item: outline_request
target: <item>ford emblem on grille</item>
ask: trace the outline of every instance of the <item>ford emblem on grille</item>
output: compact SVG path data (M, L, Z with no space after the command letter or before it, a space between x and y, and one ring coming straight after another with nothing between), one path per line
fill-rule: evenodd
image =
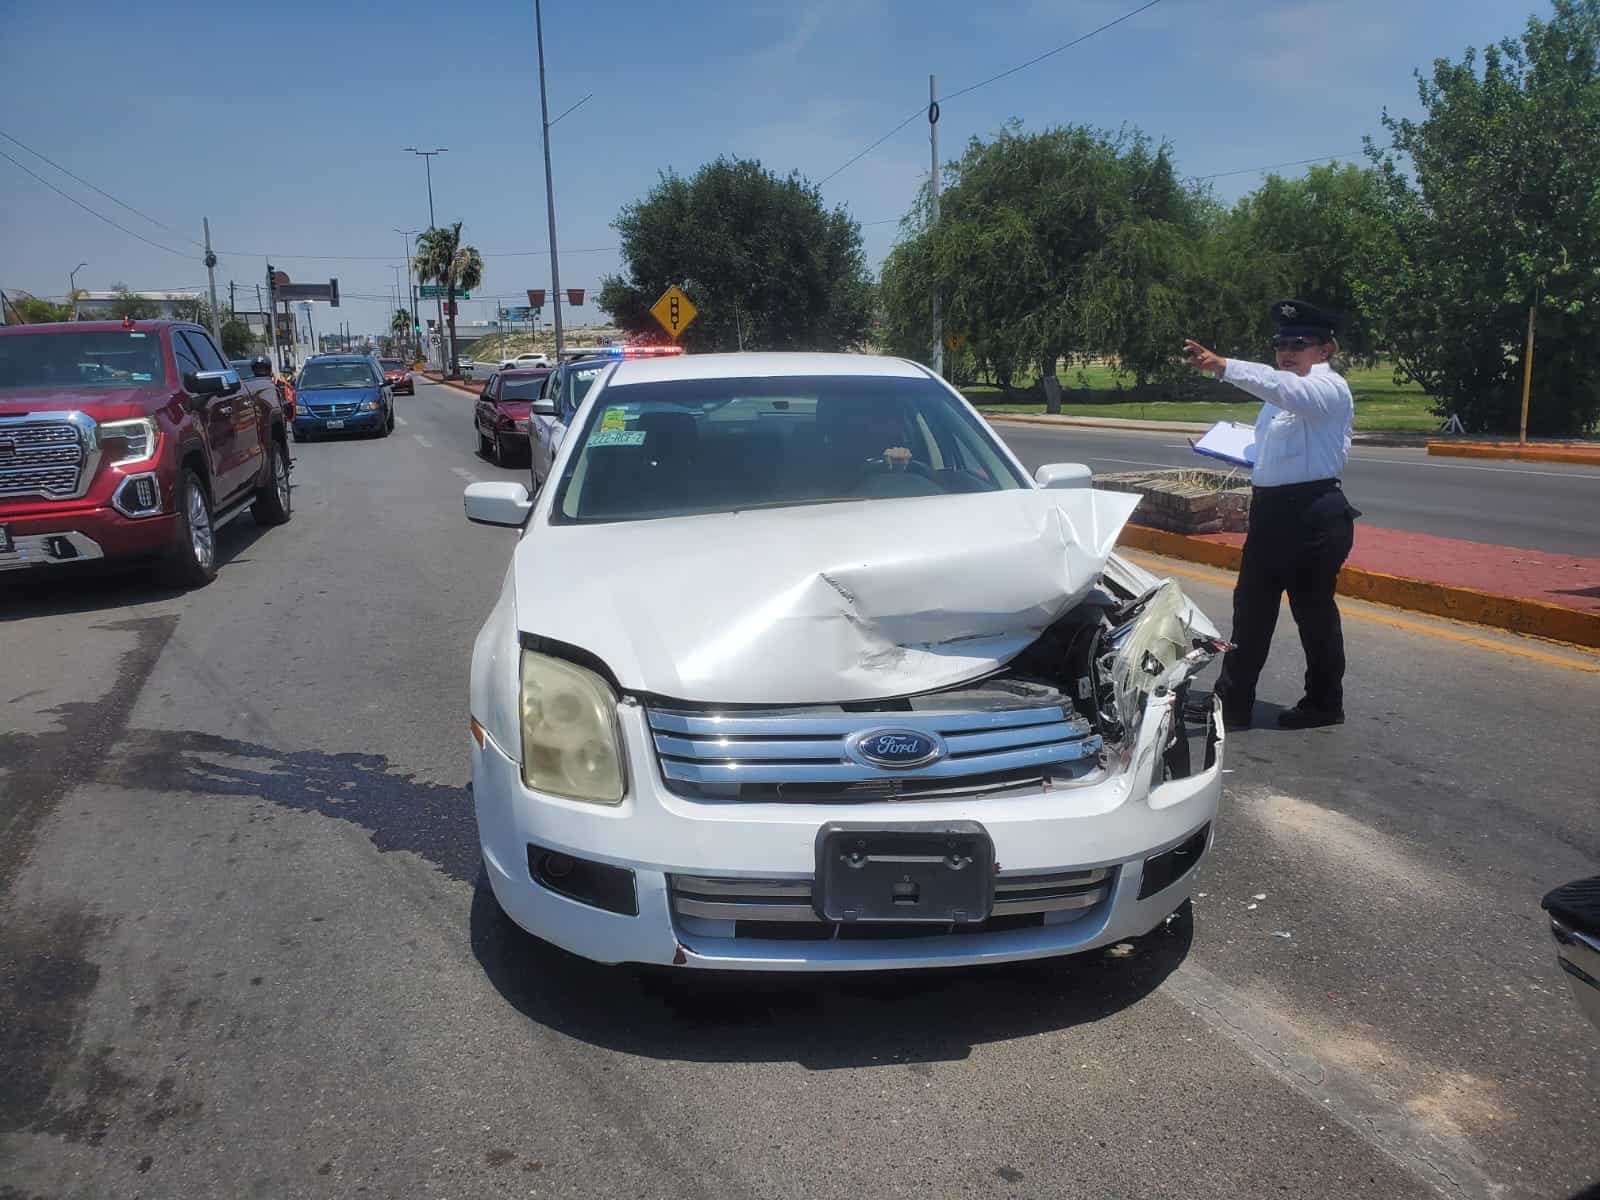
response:
M947 748L937 735L911 729L891 728L877 728L854 735L847 741L847 750L852 758L867 765L887 769L907 769L923 767L944 757Z

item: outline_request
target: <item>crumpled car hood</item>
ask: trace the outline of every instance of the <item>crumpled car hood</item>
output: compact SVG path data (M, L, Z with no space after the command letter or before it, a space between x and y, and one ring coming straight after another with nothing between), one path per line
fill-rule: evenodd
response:
M658 520L582 525L534 525L519 544L515 564L519 629L583 649L604 661L624 688L689 701L730 704L842 703L906 695L958 684L985 675L1018 654L1093 588L1119 533L1139 501L1133 494L1088 490L1018 490L970 495L801 506Z

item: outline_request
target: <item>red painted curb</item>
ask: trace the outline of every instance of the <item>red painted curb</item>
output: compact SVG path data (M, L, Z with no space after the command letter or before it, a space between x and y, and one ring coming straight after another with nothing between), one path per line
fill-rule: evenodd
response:
M1410 610L1587 647L1600 648L1600 615L1523 598L1497 595L1469 588L1397 576L1346 566L1339 575L1338 594ZM1240 546L1128 524L1119 538L1120 546L1237 572L1243 554Z

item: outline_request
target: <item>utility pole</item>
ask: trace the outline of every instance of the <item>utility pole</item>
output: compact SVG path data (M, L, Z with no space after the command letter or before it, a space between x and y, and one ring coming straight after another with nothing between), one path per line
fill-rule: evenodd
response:
M424 158L427 172L427 183L429 203L429 230L436 228L433 197L431 185L431 158L441 153L448 152L448 148L437 148L427 151L419 150L414 147L406 147L407 151ZM446 371L450 358L451 347L446 344L448 339L444 317L442 298L436 298L438 309L438 328L441 341L441 372Z
M203 218L204 246L205 250L204 261L207 268L211 319L211 330L219 348L222 342L220 330L221 326L214 270L217 258L212 250L209 231L209 218Z
M256 283L255 288L257 299L257 311L264 314L264 308L262 298L260 285ZM269 358L273 353L273 335L269 323L266 336L268 342Z
M1529 306L1522 394L1519 442L1526 445L1530 402L1532 369L1533 365L1536 311L1538 294L1536 287L1533 303Z
M550 142L550 133L542 36L542 0L535 0L536 34L539 73L544 165L545 169L551 268L554 329L555 361L559 364L564 346L555 212L554 208Z
M940 212L940 172L937 125L941 113L936 97L936 80L934 75L930 74L928 118L930 130L931 170L930 180L931 190L930 229L937 229ZM934 372L942 378L944 373L942 320L940 298L936 288L932 300L933 332L932 365Z
M277 303L275 291L275 272L269 262L266 271L268 307L267 315L269 343L276 363L280 373L283 373L283 356L279 342L277 324Z
M235 296L235 283L230 279L229 286L230 305L229 303L230 320L236 311Z
M411 257L412 245L411 239L419 230L401 230L397 227L392 227L393 231L402 235L405 256L407 291L411 298L410 308L411 324L411 333L409 339L415 351L416 346L418 319L415 290L412 284L412 261Z

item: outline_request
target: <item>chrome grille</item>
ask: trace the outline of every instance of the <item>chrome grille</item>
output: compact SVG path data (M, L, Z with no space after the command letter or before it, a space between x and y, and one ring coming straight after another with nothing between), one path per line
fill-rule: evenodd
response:
M354 415L360 408L359 402L314 405L306 402L300 405L307 415L322 419L333 418L337 419Z
M652 707L647 714L663 776L671 790L712 799L849 800L952 796L1038 784L1046 775L1085 773L1095 767L1104 742L1070 706L1060 702L1027 707L858 712L825 709L746 711L727 715ZM946 753L936 761L920 767L881 768L863 764L846 752L852 737L885 728L920 731L941 738Z
M73 497L79 494L82 471L88 456L86 440L77 424L62 418L0 418L0 497L36 495L54 498Z
M674 913L679 917L703 921L749 922L759 925L777 923L815 926L816 936L829 936L839 927L820 919L812 905L812 878L756 879L671 875L668 880ZM1071 915L1052 919L1059 922L1078 919L1108 897L1114 881L1115 867L1035 873L1001 873L996 876L992 918L1037 917L1061 912ZM946 926L933 926L930 933L946 933ZM714 927L703 927L698 931L715 935ZM723 936L739 936L739 932L723 929Z

